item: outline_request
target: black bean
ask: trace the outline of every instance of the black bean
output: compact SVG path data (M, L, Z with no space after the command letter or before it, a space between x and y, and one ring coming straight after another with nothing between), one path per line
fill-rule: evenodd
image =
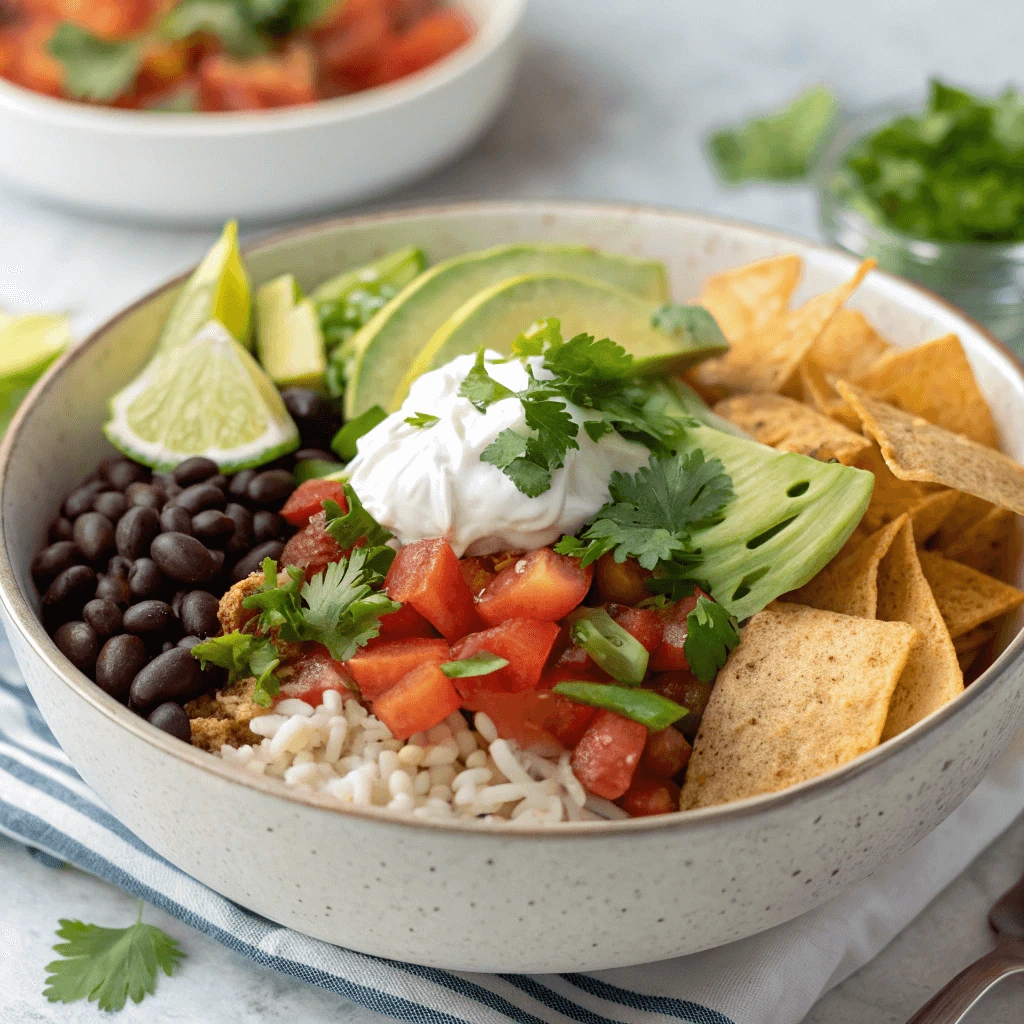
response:
M95 594L97 598L112 602L117 605L127 605L131 597L131 593L128 580L125 576L112 573L108 573L100 578L96 587Z
M174 642L170 641L163 641L161 645L161 653L165 653L170 650L175 648L177 646Z
M179 589L173 594L170 602L173 614L180 619L180 610L181 602L186 595L192 591L185 589Z
M175 504L184 508L193 516L201 511L212 508L223 509L226 502L224 492L211 483L204 482L185 488L174 500Z
M187 649L177 647L157 656L137 674L130 687L130 706L140 714L146 714L158 705L167 701L184 701L196 696L204 687L204 681L199 662Z
M247 496L255 504L265 506L280 506L295 488L294 476L288 471L281 469L272 469L257 474L249 483L247 489Z
M173 471L173 477L176 482L185 487L201 482L219 473L219 468L216 462L208 458L196 456L187 459L180 463Z
M340 424L340 419L334 412L329 402L316 392L299 388L289 388L282 391L282 397L299 429L303 448L315 447L327 449Z
M176 646L181 647L185 649L190 650L203 641L200 638L195 636L185 636L177 642Z
M144 642L138 637L127 634L121 634L108 639L101 649L96 663L95 680L104 691L119 700L126 700L133 681L146 664L148 656Z
M125 496L129 505L133 506L146 507L159 511L164 505L166 498L164 491L150 483L135 481L125 489Z
M258 545L280 537L286 522L277 514L265 510L261 510L256 512L253 518L253 532L252 539L253 543Z
M95 481L74 491L66 498L63 508L63 512L66 517L73 520L78 516L92 508L94 498L98 494L110 488L102 481Z
M311 460L318 460L341 464L340 461L333 452L318 448L304 448L295 452L293 456L296 463Z
M37 554L32 564L32 575L38 584L49 584L58 575L72 565L82 563L83 555L74 543L68 540L62 540L49 545Z
M148 721L156 727L186 743L191 743L190 721L187 714L182 706L174 702L166 702L157 706L148 716Z
M95 595L97 583L97 575L92 568L82 565L73 565L58 574L48 588L42 600L43 614L51 621L62 621L77 617L85 603Z
M136 560L128 576L128 586L133 597L144 600L150 599L159 593L164 581L163 575L154 560L143 557Z
M95 664L99 647L97 635L91 626L82 620L63 623L55 632L53 638L58 649L79 669L84 672L91 672Z
M223 570L226 559L226 555L223 550L215 549L210 549L210 553L214 568L214 575L220 574Z
M289 387L281 391L281 398L292 417L298 421L308 419L317 415L321 410L322 400L320 394L314 390L297 387Z
M234 521L224 513L213 509L209 509L196 514L191 521L191 533L205 543L214 546L220 546L234 533L235 527Z
M139 602L126 610L123 616L123 627L126 632L136 635L149 635L163 632L170 626L174 618L170 605L163 601L150 599Z
M222 491L226 492L229 484L229 477L219 473L217 475L210 478L207 482L217 487Z
M194 590L185 596L181 602L179 615L181 620L182 627L186 634L192 635L205 639L218 633L220 629L218 614L219 601L213 594L202 590Z
M108 563L107 572L112 575L119 576L127 578L133 564L131 560L122 555L118 554L111 557Z
M162 491L167 501L173 501L183 490L182 486L172 479L171 481L163 486Z
M128 502L122 493L115 491L99 493L94 499L93 506L95 511L104 515L114 523L127 511Z
M158 534L160 527L160 517L155 509L145 506L133 506L118 522L115 535L117 550L123 557L134 560L145 554L153 539Z
M233 521L233 532L227 543L226 550L231 554L237 556L247 551L251 545L253 534L253 515L248 509L237 503L232 502L227 505L223 513Z
M112 521L100 512L93 511L82 514L75 520L73 537L76 544L89 561L97 561L114 548L115 530Z
M263 560L268 557L278 560L285 545L280 540L271 540L256 547L236 563L232 571L232 579L237 582L245 578L254 572L260 569Z
M157 536L152 542L150 549L151 556L163 573L173 580L189 583L202 583L212 578L217 572L215 561L210 551L197 539L181 532L169 532Z
M121 458L103 466L103 473L107 480L116 488L123 491L132 483L146 479L150 472L144 467L125 458Z
M160 528L162 532L168 533L172 532L185 533L192 533L192 518L187 510L176 504L172 503L165 506L160 515Z
M101 637L108 637L121 632L123 621L122 611L116 603L102 598L96 598L86 603L82 615L84 621Z
M60 516L54 522L50 529L49 535L51 542L66 540L71 540L73 533L73 523L64 516Z
M163 491L168 484L174 482L174 476L172 472L154 472L151 477L151 483L159 489Z
M100 467L91 471L81 478L77 487L83 487L96 481L105 481L102 470L104 463L110 461L115 461L117 457L111 457L101 462Z
M246 497L249 482L256 476L256 470L248 469L239 472L231 477L228 487L228 493L235 498L242 499Z

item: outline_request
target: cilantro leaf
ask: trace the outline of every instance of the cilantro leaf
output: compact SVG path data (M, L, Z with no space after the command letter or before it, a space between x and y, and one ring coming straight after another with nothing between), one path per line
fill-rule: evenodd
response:
M437 415L419 412L405 418L404 422L411 426L421 429L430 428L440 421Z
M343 513L339 504L329 498L324 501L323 506L327 514L325 527L327 531L343 549L349 550L361 540L365 540L366 545L373 548L386 544L393 536L389 531L376 522L370 514L366 511L356 493L349 483L345 482L343 486L349 512Z
M155 991L159 969L171 977L185 955L176 941L155 926L142 924L142 904L140 900L138 920L132 925L122 929L105 928L75 920L61 919L56 935L63 940L52 948L61 958L48 964L44 995L51 1002L71 1003L84 999L97 1002L99 1008L106 1011L120 1011L129 997L136 1003Z
M684 652L691 669L701 682L710 683L725 663L731 650L737 646L740 640L736 622L723 607L705 596L700 594L696 607L687 617L688 634L684 644Z
M614 428L612 424L606 420L589 420L584 422L583 426L590 439L596 443L606 434L614 432Z
M485 351L482 347L477 353L474 365L461 384L459 391L460 397L466 398L481 412L486 412L489 405L507 398L515 397L515 393L488 375L485 364Z
M201 667L205 669L207 664L214 664L227 670L229 674L229 684L245 678L256 677L256 686L252 697L253 701L263 707L270 707L274 696L280 692L280 683L274 672L280 663L279 651L273 641L265 637L234 631L234 632L206 640L192 648L193 656L200 660Z
M551 487L552 477L551 471L538 463L524 457L516 459L505 468L505 472L516 486L519 491L528 497L537 497L545 492Z
M181 40L197 34L205 34L218 38L228 53L237 58L246 58L269 52L270 41L265 34L259 31L240 5L230 0L184 0L167 14L160 25L160 34L170 40Z
M528 439L524 436L511 428L507 428L499 433L493 442L484 448L480 455L481 460L504 470L513 462L526 454Z
M721 346L723 350L728 348L728 343L716 320L708 310L698 305L688 305L669 302L658 308L652 316L652 323L655 328L679 339L688 346L701 347Z
M509 664L508 660L487 650L481 650L469 657L445 663L440 666L442 672L450 678L465 678L486 675L505 667Z
M541 355L547 346L561 344L562 340L560 320L556 318L548 318L538 321L525 331L520 334L512 343L512 356L516 358L525 359L531 356Z
M815 86L801 93L784 109L776 113L752 119L737 127L718 130L708 140L708 150L718 173L723 180L731 184L749 180L794 180L806 176L812 158L838 114L838 104L832 92L824 86Z
M48 44L49 53L63 65L65 90L74 98L107 102L115 100L133 85L141 64L143 49L141 42L135 41L114 42L98 38L74 23L62 22L57 26Z

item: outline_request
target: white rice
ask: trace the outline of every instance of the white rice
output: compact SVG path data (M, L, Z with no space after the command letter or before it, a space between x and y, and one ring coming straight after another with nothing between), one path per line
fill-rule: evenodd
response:
M398 814L433 820L480 818L488 821L539 824L629 816L614 805L590 796L572 772L569 753L563 750L522 750L511 740L501 739L487 714L476 713L472 730L461 713L456 711L441 724L401 742L353 697L328 689L317 708L294 697L280 702L272 713L253 719L249 728L263 739L257 746L221 747L220 757L249 771L281 778L286 785L326 794L341 804L382 807Z

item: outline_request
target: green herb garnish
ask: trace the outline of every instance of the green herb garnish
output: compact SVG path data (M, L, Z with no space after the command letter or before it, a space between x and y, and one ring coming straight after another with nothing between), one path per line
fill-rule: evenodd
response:
M736 620L719 604L700 594L696 608L687 615L687 636L684 646L684 653L692 671L702 682L711 683L727 659L730 651L738 645L740 639Z
M450 678L466 678L486 675L502 669L509 664L508 660L487 650L482 650L466 658L445 663L440 666L442 672Z
M642 724L652 731L659 731L668 727L688 713L687 709L654 691L637 687L628 687L581 681L568 681L555 684L553 691L573 701L613 712Z
M129 89L134 82L141 65L143 46L138 40L117 42L100 39L73 22L61 22L48 42L48 51L63 65L65 90L74 98L104 102L112 101Z
M425 429L433 426L440 420L436 415L419 412L405 418L404 422L411 426L420 429Z
M251 699L264 708L272 706L272 698L280 693L280 682L275 673L280 663L280 654L275 644L268 638L238 631L206 640L192 648L193 656L199 659L203 669L208 664L214 664L229 671L229 684L254 676L257 682Z
M642 682L647 670L649 658L648 650L634 637L616 622L604 608L585 608L575 612L570 632L573 643L587 652L597 664L616 680L630 686L637 686Z
M342 512L340 505L331 499L324 499L323 506L327 514L325 527L327 531L343 549L349 550L361 540L372 550L376 565L371 566L376 572L385 573L390 565L389 560L382 571L379 567L383 560L395 557L391 548L380 550L392 537L391 532L379 525L365 509L351 485L346 482L342 484L349 512ZM385 553L391 551L390 557Z

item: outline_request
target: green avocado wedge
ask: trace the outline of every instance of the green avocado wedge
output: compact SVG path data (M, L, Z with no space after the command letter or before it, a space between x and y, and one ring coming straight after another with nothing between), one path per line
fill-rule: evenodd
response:
M731 478L735 495L721 522L693 533L693 543L704 554L699 572L710 586L712 596L738 619L745 619L782 595L805 584L837 554L860 521L871 498L874 482L873 474L834 463L824 463L796 453L785 453L690 420L675 446L679 453L701 448L707 458L718 458Z
M647 301L598 281L571 275L526 275L510 278L480 292L456 311L429 341L409 367L388 407L392 412L401 405L413 381L426 372L448 363L452 358L484 348L508 354L517 335L545 316L559 319L566 340L581 332L614 340L633 356L636 375L655 375L681 372L703 359L724 352L728 344L721 337L710 344L682 340L657 329L652 324L654 307Z
M497 247L448 259L418 276L373 317L346 345L346 361L350 361L345 398L345 418L352 418L376 404L387 407L395 393L396 383L429 340L453 313L480 291L506 279L524 274L561 273L591 278L644 299L653 306L668 299L668 282L664 266L658 261L641 260L578 246L523 243ZM520 327L514 328L509 337L514 337Z

